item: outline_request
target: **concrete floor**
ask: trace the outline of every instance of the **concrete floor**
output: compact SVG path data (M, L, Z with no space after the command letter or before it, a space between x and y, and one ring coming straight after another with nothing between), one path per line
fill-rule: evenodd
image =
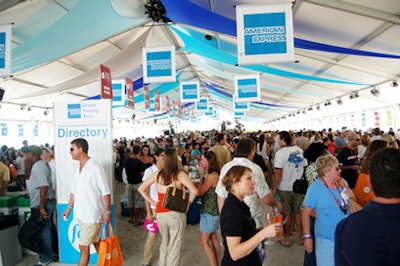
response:
M120 206L119 202L120 196L125 190L125 185L122 183L115 183L115 190L114 199L116 218L115 216L116 228L125 262L124 265L135 266L140 266L143 253L144 245L148 232L144 230L142 226L134 226L128 222L129 217L124 217L120 215ZM263 265L274 266L299 266L303 265L304 247L298 245L295 237L291 237L292 246L289 248L284 247L277 243L266 247L266 259ZM208 261L206 256L199 243L199 232L198 225L188 225L186 229L185 242L182 253L181 261L181 265L202 266L208 265ZM33 266L38 260L38 255L24 255L23 260L15 266ZM153 265L157 265L158 255L158 251L161 237L159 235L154 250ZM53 263L54 266L67 264Z

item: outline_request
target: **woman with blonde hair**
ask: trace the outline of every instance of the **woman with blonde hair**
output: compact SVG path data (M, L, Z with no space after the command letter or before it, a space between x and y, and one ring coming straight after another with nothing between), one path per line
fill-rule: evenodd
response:
M313 250L313 241L311 237L310 218L312 210L315 210L316 215L315 228L315 249L317 265L334 266L334 235L337 224L343 219L350 214L348 204L348 197L354 197L350 189L344 189L337 183L341 180L345 181L340 176L341 171L339 167L339 163L335 156L329 155L319 156L316 162L318 176L319 178L311 184L307 191L303 205L302 215L304 246L306 251L310 254Z
M168 187L175 187L182 190L184 185L186 187L190 190L188 208L195 199L197 195L197 189L189 179L187 174L183 171L179 170L177 153L176 153L175 149L169 149L165 151L164 162L162 169L154 173L145 181L141 184L138 190L147 202L156 206L156 216L160 233L162 238L161 242L159 260L159 265L162 266L179 265L182 248L183 236L186 226L186 214L168 209L162 206L163 201ZM149 195L148 188L155 182L158 196L158 202L154 201Z
M371 142L371 138L369 134L368 133L364 133L361 137L361 142L358 146L358 154L361 161L363 159L367 149L369 146Z
M395 140L394 136L392 136L392 135L388 133L384 133L381 137L381 140L383 140L387 142L388 143L388 147L398 149L398 146Z

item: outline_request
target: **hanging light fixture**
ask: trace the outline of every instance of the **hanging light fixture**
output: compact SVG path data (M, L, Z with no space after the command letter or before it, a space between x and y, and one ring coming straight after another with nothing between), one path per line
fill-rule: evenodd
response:
M379 88L375 86L370 90L370 91L373 96L379 97L381 95L380 92Z
M359 98L357 97L359 97L358 92L356 92L351 94L350 93L349 99Z
M166 15L166 9L160 0L147 0L146 4L145 5L145 14L151 19L155 22L168 22L169 20L165 17Z

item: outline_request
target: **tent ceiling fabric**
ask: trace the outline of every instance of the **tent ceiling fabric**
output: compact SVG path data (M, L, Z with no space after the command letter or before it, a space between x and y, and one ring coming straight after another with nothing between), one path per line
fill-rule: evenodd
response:
M292 2L296 62L250 66L237 66L235 6L242 4L265 4L267 0L179 0L161 0L167 11L166 16L173 23L153 22L145 13L145 0L118 1L114 0L40 0L24 1L2 0L0 4L0 24L14 23L12 27L12 77L0 78L0 86L6 90L0 112L0 119L8 119L7 115L11 113L22 119L51 120L52 116L43 116L43 110L52 108L53 101L79 101L99 95L99 65L104 64L110 68L113 79L123 79L128 77L135 81L135 111L124 107L113 108L114 118L129 119L134 111L137 120L157 119L168 119L166 114L150 114L145 111L143 98L142 61L142 46L176 45L177 82L166 84L149 84L150 91L159 90L163 99L167 95L171 100L180 101L179 81L200 80L202 96L206 96L217 110L232 111L233 79L235 75L260 73L262 101L251 103L245 119L261 122L269 121L313 108L316 116L315 106L319 105L326 114L352 112L399 105L400 89L390 85L400 77L400 47L395 39L400 35L400 2L396 0L377 1L373 0L297 0ZM370 92L372 86L378 86L382 95L376 98ZM20 106L32 107L33 112L29 115ZM356 92L360 97L350 100L349 96ZM343 99L343 104L338 109L337 98ZM333 103L329 106L323 106L328 100ZM193 104L184 104L188 108L192 108ZM221 121L233 118L220 117ZM275 0L267 2L288 2Z

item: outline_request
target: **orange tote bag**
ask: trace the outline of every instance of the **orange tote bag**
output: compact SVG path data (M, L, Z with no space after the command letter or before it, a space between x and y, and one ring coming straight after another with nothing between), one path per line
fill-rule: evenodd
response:
M98 266L122 266L124 263L124 261L120 247L119 241L117 236L114 236L112 228L111 223L108 224L109 232L109 236L110 237L106 238L106 226L108 225L103 224L103 229L102 240L100 241L98 257Z

